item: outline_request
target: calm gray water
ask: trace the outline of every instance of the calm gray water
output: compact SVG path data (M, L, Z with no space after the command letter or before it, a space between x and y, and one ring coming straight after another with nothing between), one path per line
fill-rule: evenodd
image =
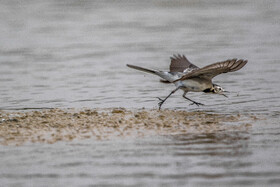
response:
M276 0L234 1L215 0L211 1L190 0L186 1L70 1L46 1L32 1L0 0L0 109L9 110L21 110L26 109L83 107L94 108L120 107L131 108L157 108L157 97L164 97L175 87L159 83L158 78L129 69L124 65L128 63L164 70L168 69L170 55L180 53L184 54L199 67L230 58L247 58L249 62L241 71L216 77L214 81L230 91L229 98L198 93L189 93L189 97L206 105L202 107L191 106L181 97L181 93L177 93L162 107L194 111L200 110L216 113L235 113L260 115L267 119L255 123L249 132L173 136L167 137L149 137L142 139L97 142L91 141L77 141L70 143L57 143L53 145L32 144L19 147L7 146L0 146L0 184L4 186L84 186L129 185L138 186L233 185L280 185L280 129L279 125L280 115L280 86L279 82L280 58L280 2Z

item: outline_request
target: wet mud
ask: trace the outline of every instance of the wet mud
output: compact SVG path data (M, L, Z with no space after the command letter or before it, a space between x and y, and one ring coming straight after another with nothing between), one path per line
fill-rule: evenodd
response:
M240 114L232 115L213 114L204 112L191 112L176 110L164 110L160 111L156 110L129 110L122 108L114 108L110 109L83 109L79 110L71 109L50 109L37 111L21 112L14 112L0 111L0 144L5 145L21 145L28 142L33 142L54 143L58 141L69 141L77 139L93 138L93 140L103 140L117 138L137 137L157 135L170 135L192 133L215 133L223 131L237 131L248 130L251 126L248 120L244 120ZM250 116L250 119L256 120L256 116Z

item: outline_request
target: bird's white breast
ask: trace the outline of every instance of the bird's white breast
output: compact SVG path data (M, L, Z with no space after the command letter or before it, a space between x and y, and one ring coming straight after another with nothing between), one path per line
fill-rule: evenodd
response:
M176 84L177 88L178 86L182 86L186 88L184 89L187 91L197 92L200 92L206 89L211 87L212 85L212 83L208 81L199 80L193 79L186 79L188 80L178 81Z

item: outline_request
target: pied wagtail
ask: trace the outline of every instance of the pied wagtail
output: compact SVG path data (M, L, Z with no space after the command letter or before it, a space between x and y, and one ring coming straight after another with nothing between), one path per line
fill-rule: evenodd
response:
M247 60L242 60L232 59L216 63L200 68L193 64L183 55L178 54L171 57L170 71L161 71L148 69L133 65L127 64L128 67L138 70L157 75L162 78L160 82L169 83L174 83L176 87L166 98L162 99L158 97L160 101L158 104L160 110L163 103L174 93L181 88L184 91L183 96L186 99L192 102L191 104L195 104L198 106L203 104L192 100L186 97L187 92L198 92L213 93L222 95L226 97L228 96L224 95L225 90L221 86L212 83L212 78L220 74L229 72L233 72L238 70L242 68L247 62Z

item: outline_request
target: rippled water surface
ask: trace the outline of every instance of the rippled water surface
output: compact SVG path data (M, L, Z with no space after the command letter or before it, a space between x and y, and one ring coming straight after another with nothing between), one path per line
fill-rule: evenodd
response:
M177 93L165 103L164 108L207 111L215 113L235 113L260 115L267 120L256 121L249 132L154 137L113 141L76 141L68 143L57 143L52 145L32 144L19 147L1 146L0 179L2 186L45 186L50 183L54 186L127 185L157 186L161 185L172 186L199 185L280 185L280 178L280 129L279 124L280 116L279 75L280 65L280 3L276 0L260 1L224 1L220 0L208 1L191 0L187 1L55 1L14 1L2 0L0 6L0 110L16 110L50 108L80 108L84 107L93 108L121 107L130 108L157 108L157 97L164 97L173 89L173 85L161 84L156 77L129 69L124 65L128 63L164 70L168 69L170 55L177 53L185 54L191 62L200 67L230 58L241 58L248 59L248 64L238 72L217 76L214 81L230 91L229 98L199 93L188 93L189 97L206 105L202 107L191 106Z

